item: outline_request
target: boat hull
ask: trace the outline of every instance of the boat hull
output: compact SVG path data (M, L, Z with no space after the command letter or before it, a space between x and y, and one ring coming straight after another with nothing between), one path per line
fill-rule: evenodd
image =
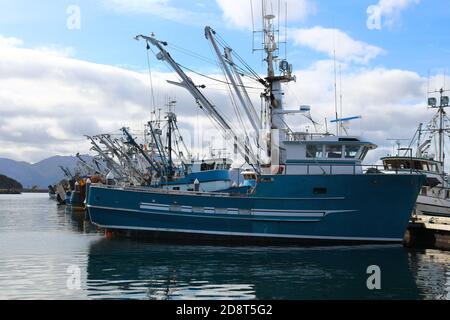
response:
M113 188L97 185L91 186L88 199L88 209L92 222L100 227L112 230L125 231L128 235L146 232L152 237L169 237L191 239L207 239L233 242L251 240L267 242L349 243L386 242L401 242L405 231L421 185L424 180L424 175L373 175L266 176L262 178L253 194L233 196L223 194L175 192L160 190Z
M442 217L450 218L450 199L446 199L434 197L426 196L419 195L417 202L415 213L418 215Z

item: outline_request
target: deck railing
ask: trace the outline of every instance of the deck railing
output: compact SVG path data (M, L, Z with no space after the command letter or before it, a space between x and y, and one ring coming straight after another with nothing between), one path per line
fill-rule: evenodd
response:
M384 165L373 165L351 164L323 164L315 163L313 164L291 164L279 166L283 168L281 174L287 175L292 174L292 175L296 174L317 175L324 174L322 175L344 174L351 174L355 175L360 174L416 174L421 172L416 169L408 168L402 169L398 168L392 169L386 169ZM296 170L292 173L294 166Z

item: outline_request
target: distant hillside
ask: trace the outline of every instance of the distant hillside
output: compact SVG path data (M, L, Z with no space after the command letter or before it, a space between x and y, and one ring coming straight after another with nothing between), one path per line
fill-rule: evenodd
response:
M33 164L25 162L21 162L3 158L0 158L0 173L20 182L25 188L31 188L34 186L45 189L49 185L53 184L64 178L64 175L58 166L68 167L73 172L77 164L78 160L75 156L55 156ZM91 157L83 154L83 159L90 161Z
M3 193L16 192L20 192L23 188L21 184L15 180L8 177L4 175L0 175L0 194Z

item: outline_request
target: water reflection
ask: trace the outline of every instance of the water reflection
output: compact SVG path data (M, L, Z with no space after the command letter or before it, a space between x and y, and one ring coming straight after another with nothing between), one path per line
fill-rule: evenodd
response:
M421 295L408 265L408 252L400 246L376 246L328 248L276 248L192 246L166 245L120 240L112 240L102 239L91 244L89 252L87 270L87 293L90 298L182 299L362 299L382 298L391 299L418 299ZM366 282L369 275L366 272L368 265L379 265L382 273L382 290L371 291L367 289Z
M84 210L73 208L69 206L57 206L56 211L59 219L58 224L65 227L70 226L72 231L78 233L95 233L99 231L95 226L91 224L87 212Z
M117 239L106 239L89 222L84 212L74 211L64 207L59 207L44 194L25 194L17 196L0 195L0 299L205 299L267 299L370 299L374 298L397 299L450 299L450 252L434 250L406 250L399 246L377 246L328 248L264 247L230 247L159 244ZM380 265L382 291L369 291L366 286L367 265ZM81 290L68 290L67 285L67 267L74 265L81 268Z
M450 252L435 250L411 250L409 253L409 260L417 285L422 288L422 294L424 299L450 299Z

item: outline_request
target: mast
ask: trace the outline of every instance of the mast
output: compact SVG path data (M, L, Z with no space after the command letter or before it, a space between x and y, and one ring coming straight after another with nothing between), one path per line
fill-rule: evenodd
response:
M428 98L428 105L432 108L438 108L437 121L438 119L438 128L430 131L438 133L438 160L444 167L445 157L445 134L450 132L450 129L445 127L445 122L448 118L446 114L445 108L449 107L449 96L444 96L444 92L449 91L442 88L438 91L430 92L431 93L439 93L440 97L439 105L437 105L437 98Z
M444 144L444 117L445 113L443 101L443 90L441 87L440 92L440 96L439 117L439 160L442 164L443 163L445 159ZM447 100L447 104L448 106L448 102Z
M276 166L285 161L285 151L283 142L285 139L286 126L284 118L285 111L284 110L282 83L287 83L296 80L295 76L292 76L292 65L285 60L281 60L279 64L280 75L275 75L275 63L278 59L278 53L279 49L276 35L280 30L275 30L274 23L275 15L271 14L267 14L265 6L263 4L263 37L264 41L263 45L263 49L266 54L265 62L267 63L267 75L266 80L269 85L263 95L266 102L266 107L269 112L269 121L271 133L269 136L267 148L268 152L267 156L270 157L272 166Z
M168 104L169 111L167 113L168 128L167 132L168 144L168 181L172 180L174 174L173 163L172 154L173 150L172 141L172 137L174 126L174 122L176 122L176 115L173 111L172 113L172 108L175 105L176 101L170 101Z

